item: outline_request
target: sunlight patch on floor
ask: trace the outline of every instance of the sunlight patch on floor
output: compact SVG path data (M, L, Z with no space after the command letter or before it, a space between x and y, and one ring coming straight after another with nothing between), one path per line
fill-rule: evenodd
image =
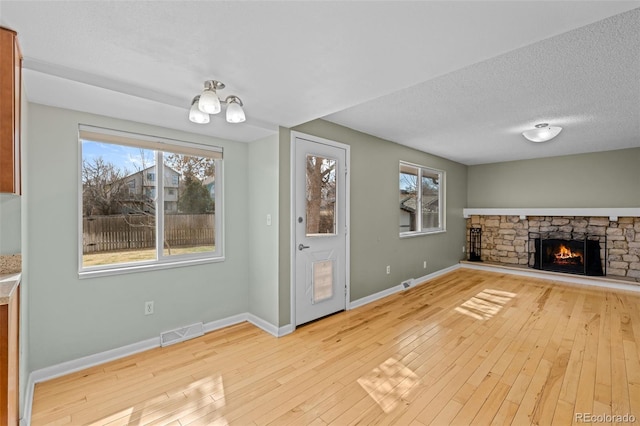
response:
M360 385L379 406L386 413L393 411L407 393L418 384L419 380L417 375L410 369L394 358L390 358L368 373L357 380Z
M191 402L183 404L184 407L189 407L198 408L202 398L206 397L213 400L213 405L217 410L222 408L226 405L223 378L219 374L215 376L208 376L193 382L180 391L185 398L189 398ZM147 416L160 417L173 413L175 409L172 403L165 403L159 408L156 404L152 404L145 408L141 408L136 406L131 407L126 410L121 412L122 417L129 415L129 419L127 424L134 425L141 424L140 422ZM216 424L228 424L225 418L221 417ZM210 408L212 403L207 403ZM162 394L166 398L168 394ZM173 393L168 396L171 398Z
M487 320L493 317L501 310L503 306L516 296L516 293L492 289L484 289L479 293L463 303L454 309L457 312L479 320Z

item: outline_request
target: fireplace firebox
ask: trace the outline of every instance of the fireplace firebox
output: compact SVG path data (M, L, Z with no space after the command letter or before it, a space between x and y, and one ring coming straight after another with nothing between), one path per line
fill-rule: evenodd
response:
M604 276L606 272L606 264L601 259L601 251L606 254L606 237L587 234L563 233L529 233L529 266L537 269L558 272L594 276Z

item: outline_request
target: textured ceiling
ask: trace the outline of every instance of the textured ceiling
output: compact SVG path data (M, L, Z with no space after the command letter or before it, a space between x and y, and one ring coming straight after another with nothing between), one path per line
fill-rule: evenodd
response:
M468 164L623 148L640 145L639 34L639 2L598 1L514 2L351 2L85 1L0 1L0 24L18 30L25 61L25 89L29 101L174 128L239 141L253 141L276 132L278 126L288 127L321 118ZM237 94L245 103L248 122L233 126L217 115L210 125L188 123L187 112L192 97L201 91L203 81L215 77L228 85L220 95ZM552 143L532 145L518 133L542 120L566 128Z
M466 164L474 164L640 147L640 9L636 9L502 55L328 116L327 120L388 139ZM521 133L543 122L564 128L559 136L548 143L532 143L522 138ZM381 116L386 119L373 121L369 118Z

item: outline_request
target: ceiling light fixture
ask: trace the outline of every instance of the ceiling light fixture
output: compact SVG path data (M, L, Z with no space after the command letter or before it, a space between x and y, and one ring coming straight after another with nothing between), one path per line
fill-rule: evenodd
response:
M528 130L522 133L523 136L530 141L539 143L540 142L545 142L550 140L557 136L561 132L562 128L560 127L551 126L547 123L542 123L535 125L535 129Z
M189 120L195 123L202 124L210 123L210 114L217 114L221 112L223 103L227 105L226 118L227 122L232 123L237 123L244 122L246 118L243 108L243 104L241 100L238 96L232 95L227 96L224 101L218 97L217 91L225 88L225 84L215 80L207 80L204 84L204 91L193 99L191 108L189 114Z

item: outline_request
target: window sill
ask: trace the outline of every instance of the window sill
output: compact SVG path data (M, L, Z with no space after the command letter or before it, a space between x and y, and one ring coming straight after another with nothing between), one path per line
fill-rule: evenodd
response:
M188 266L221 262L225 260L223 256L221 257L174 260L146 264L124 265L117 267L113 267L101 269L86 269L78 272L78 278L83 279L119 275L142 272L169 269Z
M418 232L404 233L399 235L401 239L408 238L418 237L428 235L438 234L442 233L446 233L446 229L437 229L439 230L428 231Z

